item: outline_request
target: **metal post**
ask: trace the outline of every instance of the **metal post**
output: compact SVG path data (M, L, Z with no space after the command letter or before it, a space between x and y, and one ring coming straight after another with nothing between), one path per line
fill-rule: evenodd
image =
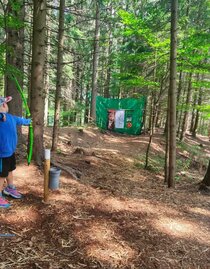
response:
M50 149L45 149L44 155L45 159L44 164L44 202L47 202L48 201L49 191L49 179L50 163Z

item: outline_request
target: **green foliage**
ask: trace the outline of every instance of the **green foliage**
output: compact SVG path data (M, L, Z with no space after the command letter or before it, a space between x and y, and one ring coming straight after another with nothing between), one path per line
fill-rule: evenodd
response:
M184 177L179 175L182 171L183 173L188 172L193 168L194 168L194 164L196 161L199 167L199 161L202 166L202 164L207 165L208 161L205 156L204 158L203 148L199 146L201 145L192 145L185 142L177 142L177 148L180 152L184 153L185 157L181 155L177 154L176 167L177 173L176 177L176 181L179 181ZM153 173L162 173L165 165L165 158L164 154L162 154L152 153L150 156L147 169ZM145 165L145 156L140 154L134 163L134 166L140 169L143 169Z
M11 16L13 15L8 15L8 17L7 15L5 19L6 23L6 26L13 29L18 29L24 26L24 23L16 17Z
M72 23L70 22L74 21L75 17L70 13L69 13L65 15L65 22L68 23Z
M181 141L177 142L177 148L183 151L189 152L192 156L194 155L198 155L200 151L201 148L197 145L191 146L193 145L190 145L185 142L179 142Z
M60 114L60 126L63 126L78 125L81 123L81 119L82 119L85 108L86 108L84 104L80 102L76 102L70 109L66 110L62 110ZM53 126L54 118L54 109L49 109L48 112L48 126ZM79 124L77 123L77 119L79 120Z
M123 36L123 43L121 47L121 51L118 55L117 60L120 72L113 73L113 77L118 78L121 89L138 89L136 90L148 89L155 90L159 88L160 84L158 81L162 77L163 73L162 69L166 64L169 58L170 42L169 36L163 36L162 31L164 29L168 29L168 17L166 16L165 10L166 6L163 5L159 6L155 3L145 3L145 8L149 10L147 14L140 12L138 16L133 12L121 9L117 12L122 25L120 34ZM153 22L155 21L162 25L157 31L157 25Z
M180 25L181 31L179 31L179 36L178 59L178 70L182 70L186 73L200 74L209 74L210 66L207 60L209 58L210 40L210 35L209 30L210 24L210 20L208 12L208 1L206 0L198 2L196 0L192 0L192 2L188 2L186 7L182 2L181 4L182 8L182 16L185 17L185 21L180 20ZM198 83L193 83L193 87L199 87ZM197 7L194 6L197 5Z
M186 111L192 111L194 107L193 106L192 104L188 104L182 103L184 104L181 103L177 105L177 110L185 112Z
M0 75L1 77L4 73L5 67L5 53L6 49L4 44L0 44Z
M177 171L186 171L190 169L192 163L192 159L188 158L184 159L177 159L176 161L176 165Z
M154 173L158 173L163 172L165 161L164 155L156 154L152 153L148 161L148 165L147 170L148 170ZM143 155L139 155L137 160L136 160L134 164L136 167L141 169L145 167L145 156Z
M193 88L200 88L200 87L209 89L210 87L210 81L193 81L192 84Z
M12 7L13 12L19 12L21 9L23 3L21 2L23 1L17 0L13 1L10 1L11 9Z
M190 172L191 169L198 169L203 166L203 165L207 167L208 162L208 158L205 156L203 147L197 144L195 145L189 144L186 142L178 142L177 145L178 150L180 150L184 153L185 157L183 156L178 157L176 163L177 167L177 171L178 173L183 172ZM195 166L196 163L196 168Z
M4 15L3 18L3 19L0 23L2 23L2 25L0 24L3 27L5 27L13 29L19 29L23 27L24 26L24 22L19 19L19 12L21 12L22 4L23 4L22 1L15 0L17 1L9 1L10 7L9 12Z
M201 113L202 111L202 118L207 120L210 119L210 105L208 104L205 104L201 105L197 105L196 107Z
M153 89L159 86L159 83L157 82L151 81L147 79L146 79L142 76L136 76L132 74L126 73L119 73L121 74L117 74L113 75L114 77L119 79L121 85L126 88L143 87L149 86L153 87Z
M71 28L70 35L75 38L80 38L84 37L84 34L81 30L77 28L73 28L72 30Z

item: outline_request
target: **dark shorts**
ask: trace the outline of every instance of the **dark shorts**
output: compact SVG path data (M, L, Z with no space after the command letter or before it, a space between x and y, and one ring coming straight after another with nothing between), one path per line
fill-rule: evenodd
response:
M0 172L0 177L7 177L9 173L10 172L16 169L16 163L15 152L12 156L3 158L0 159L0 162L2 162L2 168ZM1 168L1 163L0 166Z

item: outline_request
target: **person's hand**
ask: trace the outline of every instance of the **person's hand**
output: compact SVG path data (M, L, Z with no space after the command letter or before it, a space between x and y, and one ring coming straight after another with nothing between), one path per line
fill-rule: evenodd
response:
M30 125L32 121L31 118L28 118L27 120L27 124Z

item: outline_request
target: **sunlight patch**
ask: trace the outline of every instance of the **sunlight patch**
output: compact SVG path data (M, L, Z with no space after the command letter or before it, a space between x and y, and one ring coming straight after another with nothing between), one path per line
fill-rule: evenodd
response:
M87 134L91 137L93 137L93 138L97 136L97 134L96 134L91 130L86 129L84 130L86 134Z
M120 200L116 198L112 197L111 198L107 198L103 200L103 210L105 205L105 207L107 211L126 211L136 213L144 213L148 215L149 214L157 214L157 212L167 212L167 214L171 214L176 215L179 213L177 211L171 208L167 208L161 205L157 202L154 205L151 201L144 199L130 199Z
M101 261L101 262L108 263L112 265L119 265L117 264L124 265L128 265L129 261L134 258L136 254L134 250L133 250L128 246L123 246L118 243L114 242L107 242L103 244L95 244L89 245L87 251L87 255L92 258L94 258Z
M153 221L153 226L161 232L173 237L177 237L187 239L197 240L204 243L210 243L210 236L208 235L208 231L203 230L205 229L200 230L200 226L199 225L194 223L194 222L187 221L180 219L174 219L165 217L161 217L163 218L160 218L154 222Z
M123 158L130 163L134 163L134 159L133 158L125 157Z
M3 222L8 224L21 225L33 222L34 223L39 219L39 215L37 211L32 207L28 208L20 208L17 210L13 211L13 214L10 214L6 215L5 219L3 219Z
M157 228L163 232L168 234L171 235L182 237L188 237L193 234L193 232L195 229L195 225L192 224L188 222L180 220L168 218L166 217L162 217L155 221L155 224L156 228Z
M93 258L103 263L109 263L110 266L117 265L127 265L129 261L135 258L137 254L135 250L134 250L117 234L116 234L114 225L111 223L105 223L103 219L103 222L96 221L90 223L91 227L85 227L81 229L79 233L77 233L78 238L81 243L89 242L85 247L86 252L89 257L93 259Z
M204 215L204 217L210 217L210 210L207 210L203 208L194 207L196 208L192 208L188 209L190 212L198 214Z
M109 151L112 155L116 155L120 153L120 150L118 150L110 148L111 149L107 148L100 148L100 151L104 151L105 153L109 153ZM94 147L92 147L93 152L94 150L98 150L98 148Z
M164 149L157 143L153 142L152 146L154 150L155 150L159 152L165 153Z

